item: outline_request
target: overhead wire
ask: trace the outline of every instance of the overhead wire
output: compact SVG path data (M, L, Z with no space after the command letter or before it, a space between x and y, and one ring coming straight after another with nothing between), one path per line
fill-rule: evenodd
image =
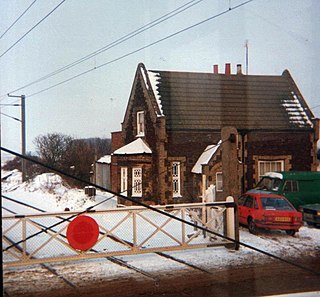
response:
M0 114L7 117L17 121L21 122L21 120L15 117L14 117L2 112L0 112Z
M40 78L14 90L9 93L14 93L28 87L47 79L56 75L71 68L92 58L134 37L152 28L173 17L205 0L192 0L177 8L148 23L137 29L123 36L116 40L93 52L83 57L52 72Z
M101 190L122 198L126 200L160 214L171 218L175 220L209 233L234 243L250 249L267 256L298 268L313 274L320 276L320 272L314 270L310 268L280 257L276 255L270 253L261 249L240 241L221 234L202 226L195 224L192 222L185 220L170 213L154 207L143 202L138 199L131 198L115 192L111 190L82 179L74 176L68 173L58 169L54 168L43 163L8 149L1 146L0 149L3 151L39 165L63 175L72 178L76 180L87 184ZM3 248L3 252L7 251L12 248L17 246L22 243L44 232L48 231L54 227L59 225L66 221L76 217L81 214L92 211L95 206L92 206L83 211L65 218L60 221L33 234L17 242L13 243L5 248ZM226 202L230 205L232 204L236 207L238 206L233 202ZM207 203L208 207L211 203Z
M235 9L237 9L255 0L249 0L242 3L231 8L232 9L229 8L204 20L178 31L163 38L130 52L119 57L102 64L89 69L71 77L51 86L34 93L28 95L28 97L30 97L34 96L68 82L89 73L100 68L101 68L130 56L145 49L155 45L166 40L184 32L198 26L211 20L227 13ZM26 87L27 85L25 86L10 92L11 93L13 93ZM4 95L0 96L3 97Z
M316 108L320 107L320 105L317 105L310 108L312 111L312 109L316 109Z
M67 0L63 0L53 9L44 17L30 29L24 34L14 43L6 50L0 55L0 59L1 58L7 53L14 47L25 37L39 25L47 18L56 10Z
M205 23L223 15L241 7L255 0L249 0L242 3L231 8L229 8L204 20L201 21L164 37L130 52L119 57L94 67L82 72L62 81L51 86L38 91L28 95L28 98L39 94L66 83L91 72L106 66L123 59L141 51L148 48L153 46L187 31Z
M0 37L0 39L16 24L23 16L33 5L37 0L34 0L27 8L13 23L4 31Z

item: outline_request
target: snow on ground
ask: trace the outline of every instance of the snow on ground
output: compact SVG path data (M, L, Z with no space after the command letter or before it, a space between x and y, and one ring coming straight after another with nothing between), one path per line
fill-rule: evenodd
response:
M21 182L21 173L16 170L9 172L2 171L2 194L14 199L21 201L50 212L61 211L67 207L71 210L83 210L102 201L108 200L97 207L103 209L116 207L116 199L109 194L98 191L95 200L89 198L85 195L83 190L75 189L71 189L63 183L61 178L57 175L50 173L39 175L31 181L24 183ZM293 238L280 231L263 231L257 236L250 234L246 228L240 227L240 241L280 257L291 258L298 258L302 256L320 257L320 229L304 226L300 230ZM209 269L221 269L229 265L240 265L267 261L269 258L246 247L241 247L239 251L229 250L223 247L167 252L175 257L198 266ZM145 254L141 255L125 256L119 257L139 268L149 271L165 270L172 271L176 269L185 269L184 265L168 261L155 254ZM88 274L103 273L103 269L107 269L109 274L112 272L116 274L123 274L123 268L111 268L105 264L97 265L99 259L94 260L81 261L73 265L88 265L86 270ZM35 211L31 211L26 212L25 208L16 207L16 212L26 214ZM4 206L9 202L2 198L2 202ZM6 214L4 210L2 214ZM59 264L63 267L63 263Z
M104 209L116 206L116 199L109 194L98 191L95 199L91 199L86 195L82 189L74 189L65 184L60 176L53 173L46 173L36 176L33 180L23 183L21 181L21 172L14 170L10 172L2 171L2 190L2 194L9 197L20 201L49 212L62 211L67 207L71 211L81 211L86 209L107 199L106 203L101 203L96 209ZM29 209L27 212L25 207L16 208L16 212L23 211L23 214L27 214L37 212L37 211Z

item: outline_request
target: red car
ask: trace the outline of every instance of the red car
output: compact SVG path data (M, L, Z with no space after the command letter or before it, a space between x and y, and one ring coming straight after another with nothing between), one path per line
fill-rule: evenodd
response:
M302 225L302 214L295 209L292 205L285 197L273 194L251 193L246 193L240 197L238 201L239 209L239 223L248 226L249 230L252 234L256 234L258 228L275 229L285 230L287 234L293 236L299 229Z

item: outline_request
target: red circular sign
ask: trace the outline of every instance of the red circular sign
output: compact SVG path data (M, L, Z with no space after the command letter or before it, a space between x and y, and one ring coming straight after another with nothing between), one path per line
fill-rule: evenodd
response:
M89 249L94 246L97 241L99 234L99 227L95 220L90 217L85 215L81 215L76 218L68 225L67 232L67 239L70 245L75 249L84 251Z

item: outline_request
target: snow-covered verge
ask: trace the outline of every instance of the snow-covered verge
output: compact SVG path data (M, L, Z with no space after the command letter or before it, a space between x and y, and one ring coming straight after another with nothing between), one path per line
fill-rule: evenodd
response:
M101 209L116 207L116 200L106 193L98 192L96 197L92 199L85 195L83 190L73 189L64 184L60 176L50 173L40 175L30 181L23 183L21 181L21 173L16 170L9 172L2 171L2 194L9 197L23 202L49 212L62 211L67 207L71 210L83 210L102 201L107 200L106 202L99 205L98 208ZM274 255L287 258L298 258L302 256L320 257L320 229L304 226L300 230L293 238L280 231L263 231L257 236L250 234L246 228L240 227L240 241ZM246 247L241 247L239 252L235 252L222 248L208 249L202 249L171 252L169 253L190 263L211 269L214 267L218 269L230 265L241 265L245 263L258 262L262 263L269 258ZM165 260L162 266L158 258L153 255L142 255L138 256L125 256L126 261L131 261L145 270L161 270L169 268ZM2 205L11 209L15 205L15 212L21 214L36 212L35 210L27 209L23 206L16 205L2 198ZM3 215L7 213L3 209ZM152 261L153 257L157 260Z
M79 211L84 210L112 196L107 193L97 191L97 196L93 199L84 194L84 190L71 188L65 184L60 176L53 173L45 173L37 176L32 180L22 183L21 178L21 172L17 170L9 171L2 171L2 194L41 209L49 212L62 211L68 208L72 211ZM116 199L111 198L105 203L100 204L96 209L103 209L117 206L116 205ZM37 212L37 211L16 205L15 206L15 212L26 214ZM4 201L2 205L6 205L7 201Z

